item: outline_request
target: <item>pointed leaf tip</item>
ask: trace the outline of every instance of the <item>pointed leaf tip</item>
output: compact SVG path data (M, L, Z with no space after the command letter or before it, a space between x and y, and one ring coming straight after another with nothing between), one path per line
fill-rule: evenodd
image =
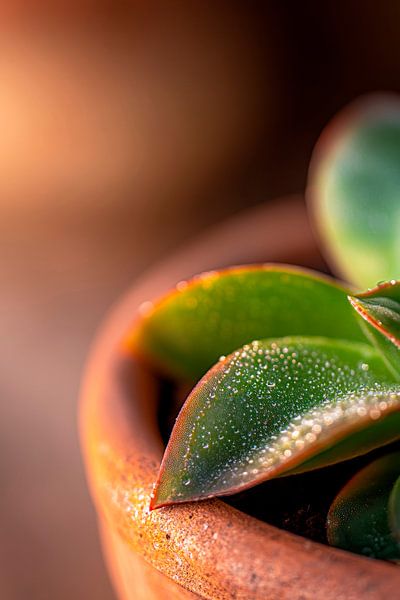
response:
M393 280L388 282L382 283L364 293L358 294L354 296L348 296L349 301L358 314L362 319L361 324L365 332L368 337L382 353L385 359L395 373L400 377L400 281Z
M377 352L370 346L361 343L315 338L293 338L257 341L245 346L214 366L203 378L189 396L177 420L164 456L154 492L153 508L176 503L235 493L268 479L286 473L316 468L355 456L400 437L400 390Z

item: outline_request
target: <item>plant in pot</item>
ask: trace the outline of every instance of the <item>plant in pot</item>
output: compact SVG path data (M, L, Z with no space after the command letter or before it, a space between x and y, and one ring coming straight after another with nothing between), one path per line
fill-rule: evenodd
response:
M154 302L148 300L160 282L213 259L212 249L221 248L221 237L199 245L160 269L157 276L134 291L112 317L93 354L83 392L82 422L89 477L99 511L107 555L121 595L132 598L298 598L385 598L395 594L399 587L400 533L400 282L400 249L398 232L400 225L400 105L394 98L373 98L347 110L324 133L314 155L308 192L316 226L338 271L364 292L312 271L276 264L232 267L180 281L175 289ZM296 250L296 224L302 232L302 247L311 245L302 219L293 211L275 220L285 248ZM167 440L179 397L192 386L174 425L159 469L162 447L159 430ZM220 233L236 256L243 237L233 226ZM244 221L255 239L263 235L259 214ZM209 242L212 257L199 258ZM350 550L352 555L311 540ZM135 315L132 306L144 299ZM208 499L224 495L224 502Z

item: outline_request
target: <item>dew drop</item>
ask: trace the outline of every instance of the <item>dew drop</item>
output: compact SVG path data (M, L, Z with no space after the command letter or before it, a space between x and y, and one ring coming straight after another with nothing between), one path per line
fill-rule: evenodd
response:
M149 301L145 301L139 306L138 310L140 314L140 315L145 316L149 314L153 310L154 306L153 302Z

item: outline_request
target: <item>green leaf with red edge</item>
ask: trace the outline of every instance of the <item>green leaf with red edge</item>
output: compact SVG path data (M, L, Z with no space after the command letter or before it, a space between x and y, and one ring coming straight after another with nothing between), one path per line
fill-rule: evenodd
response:
M350 302L362 319L361 323L366 334L382 353L389 365L400 379L400 281L389 281L391 282L382 283L364 293L349 297Z
M400 279L400 98L394 95L375 95L359 99L334 118L323 133L316 147L311 164L307 194L311 213L325 253L334 270L341 274L345 279L362 288L374 286L380 280Z
M198 380L222 355L226 355L243 345L254 340L291 335L314 335L340 339L366 341L359 327L356 315L347 301L347 296L350 292L332 279L308 270L282 265L256 265L228 269L220 272L205 273L188 282L180 282L175 290L153 303L146 302L143 306L141 317L129 341L138 353L168 373L191 380Z
M220 361L207 373L190 394L177 420L164 456L151 505L153 509L168 504L234 493L276 476L316 468L355 456L400 437L400 388L377 351L371 346L362 343L313 337L292 337L253 342Z
M377 459L359 472L348 482L335 499L329 511L327 522L327 531L329 543L338 547L376 558L399 561L400 557L400 544L394 534L391 524L389 504L389 499L394 489L394 485L398 486L400 471L400 452L396 452Z

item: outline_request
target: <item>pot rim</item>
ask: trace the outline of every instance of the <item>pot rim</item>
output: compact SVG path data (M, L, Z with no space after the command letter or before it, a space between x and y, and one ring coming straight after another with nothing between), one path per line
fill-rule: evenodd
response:
M128 351L122 342L136 318L141 303L160 295L180 281L200 272L238 264L280 259L309 262L317 253L302 200L295 196L275 205L266 204L244 212L202 235L188 246L160 264L134 286L111 311L92 349L81 390L80 419L81 440L91 494L101 517L110 528L121 536L129 548L184 588L205 598L281 598L346 599L395 597L400 585L400 572L396 566L325 546L259 521L216 499L178 505L148 512L150 496L162 457L163 447L157 425L157 382L155 374ZM239 247L238 240L246 240L246 248Z

